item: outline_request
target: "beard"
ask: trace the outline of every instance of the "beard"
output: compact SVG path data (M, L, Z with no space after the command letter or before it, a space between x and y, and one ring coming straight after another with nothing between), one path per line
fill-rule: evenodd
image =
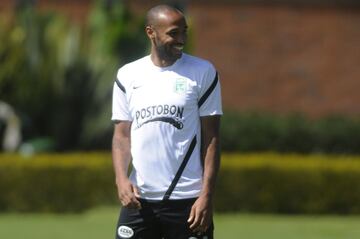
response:
M175 61L181 57L182 53L182 52L177 50L171 45L158 44L156 47L156 50L160 58L166 61L174 62Z

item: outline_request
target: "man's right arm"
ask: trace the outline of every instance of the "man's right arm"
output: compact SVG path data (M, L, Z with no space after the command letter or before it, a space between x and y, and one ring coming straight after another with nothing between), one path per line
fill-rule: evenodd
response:
M115 123L112 144L112 153L113 165L115 173L115 180L118 192L118 196L120 201L124 207L140 209L141 205L137 198L139 195L137 188L132 184L127 175L129 165L131 161L130 142L130 132L131 122L127 121L120 121Z

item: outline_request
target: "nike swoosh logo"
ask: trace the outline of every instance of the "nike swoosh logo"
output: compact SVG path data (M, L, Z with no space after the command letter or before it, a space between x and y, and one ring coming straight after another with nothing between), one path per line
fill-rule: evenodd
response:
M137 89L143 86L140 86L142 85L138 86L133 86L133 89Z

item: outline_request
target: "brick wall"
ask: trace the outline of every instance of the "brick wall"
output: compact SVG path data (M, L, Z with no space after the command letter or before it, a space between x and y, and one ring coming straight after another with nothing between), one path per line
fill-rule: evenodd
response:
M360 113L360 9L313 8L309 7L295 8L283 6L229 5L209 4L205 6L195 4L190 6L189 11L195 34L195 54L211 60L217 67L221 75L223 92L223 99L225 108L241 110L252 110L257 109L283 113L296 112L302 112L314 116L336 113L355 115Z
M194 54L208 59L214 63L221 75L223 98L223 102L226 109L242 110L263 110L280 113L301 112L315 117L335 113L353 115L359 115L360 111L360 8L314 7L307 5L294 7L284 4L263 5L259 4L239 4L231 3L188 1L187 8L188 20L194 32ZM74 20L83 20L88 12L91 0L67 1L38 0L39 7L44 10L59 10L65 13ZM147 9L155 3L162 2L151 0L131 0L126 3L137 14L144 14ZM3 0L0 6L0 10L4 10L8 1Z

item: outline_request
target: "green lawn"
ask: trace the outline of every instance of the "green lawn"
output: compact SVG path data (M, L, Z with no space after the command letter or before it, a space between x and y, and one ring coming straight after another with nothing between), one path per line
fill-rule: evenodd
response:
M260 215L243 214L223 215L215 215L215 234L217 239L228 239L232 238L237 239L300 239L355 239L360 238L360 217L316 216L294 216ZM99 208L80 215L63 215L41 214L0 214L0 239L101 239L114 238L114 228L118 213L116 208Z

